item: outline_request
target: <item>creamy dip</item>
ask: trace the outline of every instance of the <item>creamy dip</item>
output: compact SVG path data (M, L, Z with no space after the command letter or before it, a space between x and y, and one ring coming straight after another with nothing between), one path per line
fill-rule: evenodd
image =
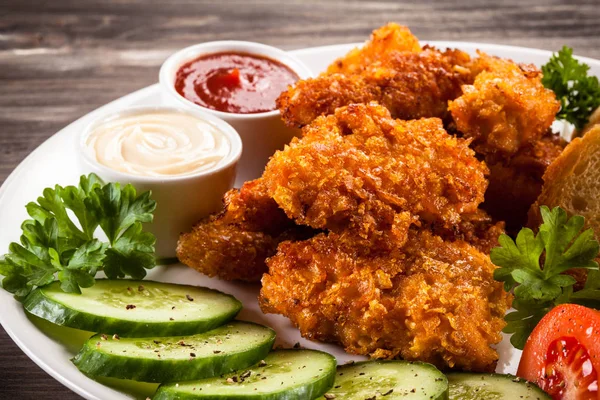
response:
M210 122L188 114L168 111L149 112L123 116L103 122L96 126L87 138L86 144L98 162L114 170L141 176L180 176L210 170L219 164L231 152L231 144L227 136Z

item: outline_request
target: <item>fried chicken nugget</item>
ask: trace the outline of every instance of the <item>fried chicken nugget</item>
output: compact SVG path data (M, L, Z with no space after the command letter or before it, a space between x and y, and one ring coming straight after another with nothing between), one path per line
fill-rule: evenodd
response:
M306 241L281 243L276 255L268 260L269 272L263 276L259 302L264 312L281 314L291 319L305 338L341 344L350 353L388 359L399 358L429 362L443 369L456 368L473 371L494 371L498 355L491 345L501 342L500 330L506 325L503 318L510 303L509 295L504 291L501 283L493 279L494 266L488 257L463 241L447 242L425 230L410 230L407 243L391 248L384 248L357 246L351 233L337 234L320 234Z
M491 161L487 163L490 170L488 190L485 195L485 200L481 207L489 212L495 219L505 221L508 232L518 232L527 222L528 210L541 193L543 184L543 175L548 167L562 152L567 143L559 136L549 131L540 139L525 145L514 155L507 160Z
M408 121L393 120L387 108L374 104L355 104L335 110L335 115L321 117L303 129L303 138L296 138L282 151L276 152L266 167L263 177L268 192L289 217L299 223L318 229L328 229L339 232L350 228L366 236L378 231L388 230L399 212L408 211L426 221L438 221L444 225L459 223L461 215L475 212L483 197L487 185L485 164L477 160L467 141L448 135L437 118Z
M244 184L240 190L232 189L224 197L224 212L199 222L191 232L182 234L178 242L177 255L181 262L209 276L217 276L226 280L237 280L259 282L262 274L267 271L265 259L275 254L278 244L283 240L305 239L313 235L309 229L296 226L267 194L262 180L258 179Z
M498 239L501 234L505 233L505 225L504 221L495 221L483 209L478 209L475 213L463 215L459 223L449 227L437 224L433 224L429 226L424 225L423 228L429 228L434 234L439 236L446 241L463 241L471 245L486 255L490 254L491 249L499 245Z
M348 75L361 73L364 68L394 52L402 51L411 52L419 52L421 49L418 39L411 33L408 27L399 25L395 23L390 23L373 31L370 38L363 47L353 49L349 53L333 62L328 68L326 72L328 74L340 73Z
M478 153L485 154L501 153L503 157L514 155L524 146L541 138L551 125L560 107L555 95L551 90L544 88L541 82L541 71L532 65L517 64L512 61L489 56L482 52L473 69L483 71L476 76L473 85L464 85L462 89L464 94L449 103L449 108L459 131L466 137L474 139L473 146Z
M345 74L324 74L316 78L298 81L295 86L282 93L276 103L286 124L293 127L301 127L311 122L319 116L333 114L336 108L355 103L365 103L376 101L390 110L392 117L406 120L427 117L436 117L444 119L449 116L447 103L462 94L461 86L472 82L474 78L469 68L465 67L471 63L469 55L457 50L449 50L443 53L429 48L421 52L400 52L382 56L387 58L365 67L359 75Z

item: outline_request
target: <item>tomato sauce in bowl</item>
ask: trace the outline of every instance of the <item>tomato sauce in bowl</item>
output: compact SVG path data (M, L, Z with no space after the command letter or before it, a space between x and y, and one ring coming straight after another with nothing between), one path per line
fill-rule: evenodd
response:
M203 107L223 112L238 114L254 114L276 110L276 98L299 78L297 74L284 64L266 57L252 54L236 52L222 52L203 55L181 66L177 72L175 82L175 89L182 96L192 102Z

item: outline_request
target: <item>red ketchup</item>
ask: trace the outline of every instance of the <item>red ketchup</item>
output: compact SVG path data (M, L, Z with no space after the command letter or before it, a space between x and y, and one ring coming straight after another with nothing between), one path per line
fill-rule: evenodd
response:
M297 74L284 64L268 58L251 54L228 52L201 55L196 59L185 64L178 70L175 83L175 88L179 94L198 105L218 111L240 114L248 114L265 112L275 110L277 97L299 78Z

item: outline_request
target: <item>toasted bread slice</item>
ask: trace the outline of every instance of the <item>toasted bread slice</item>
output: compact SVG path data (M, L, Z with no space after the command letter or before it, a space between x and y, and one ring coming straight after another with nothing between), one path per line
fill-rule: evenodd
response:
M593 229L597 239L600 239L600 124L591 129L581 138L574 139L547 169L543 177L544 184L540 195L529 211L528 225L535 229L542 223L539 208L542 204L551 208L559 205L570 215L581 215L585 217L586 227Z

